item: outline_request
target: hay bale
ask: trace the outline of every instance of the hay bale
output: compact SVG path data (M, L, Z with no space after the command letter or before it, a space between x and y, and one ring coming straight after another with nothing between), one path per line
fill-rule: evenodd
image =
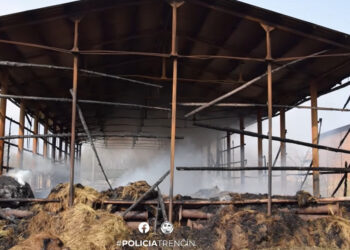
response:
M38 233L40 234L35 234L30 237L19 244L11 248L11 250L40 250L44 249L49 250L64 250L64 249L68 250L69 248L64 247L64 245L62 241L57 237L48 233Z
M0 176L0 198L34 198L34 196L30 186L27 182L23 185L22 185L16 180L12 177L8 176L1 175L3 176ZM17 207L21 204L18 202L0 202L0 207Z
M117 216L101 210L96 211L87 206L82 204L78 204L72 209L65 211L63 217L64 227L64 231L61 235L63 242L73 250L76 249L86 250L91 249L115 249L117 239L128 239L130 233L124 221L121 216Z
M7 249L13 245L14 245L15 235L14 229L12 227L8 226L6 221L2 220L0 220L0 249Z
M62 201L58 203L48 203L43 205L44 209L47 211L54 212L56 213L68 209L69 189L69 183L61 183L51 190L50 195L49 193L48 199L56 199ZM81 185L82 184L75 184L75 191L74 204L78 204L82 203L92 207L101 199L101 194L93 188ZM41 205L34 207L40 211L42 205Z
M316 203L316 199L309 193L303 190L301 190L296 193L296 196L299 207L306 207L308 206Z
M316 246L323 247L330 249L350 249L350 221L346 219L336 216L324 218L309 222L309 228L310 232L312 232L314 240Z
M28 226L28 233L34 235L43 232L47 232L60 238L64 244L72 250L77 249L85 250L92 249L115 249L117 239L129 239L130 232L125 223L122 217L109 213L103 210L95 210L88 205L80 203L78 203L73 207L56 214L45 211L40 211L37 215L33 217Z
M121 186L117 188L111 192L107 194L111 199L133 200L137 200L139 198L151 188L151 186L145 181L139 181L130 183L126 186ZM158 197L157 191L152 191L146 198L145 196L145 200L150 199L154 199Z
M27 229L28 234L32 235L37 234L42 232L46 232L52 234L52 235L56 235L63 230L62 217L58 214L48 212L44 210L41 210L30 220L28 224Z
M208 249L269 249L308 249L314 247L321 249L350 249L350 220L335 216L328 217L305 222L293 214L289 213L282 213L269 217L264 213L253 210L234 210L234 206L229 206L220 210L220 212L210 219L207 227L199 231L195 235L195 239L199 246ZM200 240L204 237L205 241Z

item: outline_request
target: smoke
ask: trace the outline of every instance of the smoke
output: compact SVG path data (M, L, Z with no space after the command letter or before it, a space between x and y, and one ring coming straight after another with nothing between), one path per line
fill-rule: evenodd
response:
M157 181L170 167L170 142L168 139L160 148L156 146L146 149L136 146L134 148L116 147L117 143L113 143L99 144L98 151L104 167L113 187L124 185L134 181L145 180L151 185ZM222 191L238 192L267 193L267 172L245 171L244 184L242 181L240 172L208 171L179 171L175 170L174 179L174 194L191 195L202 189L207 189L216 188ZM223 151L225 144L224 133L198 128L179 129L177 134L185 137L181 140L176 140L175 167L180 166L192 166L196 167L215 166L218 164L226 164L226 154L221 152L218 154L217 150ZM85 170L85 174L82 178L83 183L94 187L99 190L106 189L107 185L103 179L99 169L89 146L85 145L83 152L83 160L82 165ZM281 178L277 176L273 178L274 193L279 194L295 194L298 189L298 178L292 178L288 177L288 184L282 190ZM248 139L245 151L246 166L257 166L256 138ZM169 177L167 177L160 186L163 193L168 195L169 189ZM239 161L240 155L239 149L235 149L232 154L232 161ZM232 136L233 141L237 143L238 139L234 136ZM95 179L90 178L93 174ZM240 167L236 163L234 166Z
M21 168L20 165L20 159L16 148L12 148L10 155L10 167L14 168L5 173L5 174L14 178L21 184L23 185L27 182L31 187L34 193L35 197L40 198L45 198L49 193L53 187L60 183L64 183L69 181L69 173L70 175L69 166L63 161L58 161L54 163L50 159L46 159L41 156L37 156L32 154L28 152L24 152L23 157L23 163ZM79 164L76 164L75 175L75 181L78 182L80 181L80 168Z
M6 174L4 174L13 178L22 185L25 185L25 183L30 181L31 176L31 172L28 170L13 170Z

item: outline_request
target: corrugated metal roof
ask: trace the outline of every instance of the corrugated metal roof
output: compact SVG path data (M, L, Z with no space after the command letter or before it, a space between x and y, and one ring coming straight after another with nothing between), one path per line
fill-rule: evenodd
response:
M79 27L79 50L100 50L169 53L171 36L171 9L167 1L155 0L86 0L0 17L0 39L34 43L70 50L73 46L74 25L71 19L77 16L82 17ZM264 58L266 53L265 33L258 22L263 22L276 27L271 34L273 58L309 55L324 50L328 53L344 53L350 51L350 40L349 35L236 1L220 0L201 1L197 0L188 0L178 11L178 55L222 55ZM96 77L79 76L78 98L132 103L157 106L170 107L172 67L171 59L166 59L166 79L162 78L162 58L149 56L80 55L80 67L159 84L164 87L160 89L137 85L128 82ZM179 58L179 69L178 102L207 102L239 86L244 82L262 74L267 70L265 62L218 59L202 60L186 58ZM321 93L326 93L350 73L350 57L308 58L273 75L273 103L278 104L293 105L309 97L309 84L315 80ZM99 106L97 105L81 104L89 127L94 131L113 132L138 132L142 131L147 132L169 133L170 123L168 112ZM70 97L69 89L72 85L72 75L70 71L62 71L33 68L4 68L10 75L9 93L37 96ZM35 48L0 43L0 59L5 60L66 66L72 67L72 55ZM71 108L70 103L58 103L26 101L27 110L34 113L40 110L66 129L70 128ZM231 122L241 115L245 115L248 124L254 121L256 114L256 109L249 108L241 109L213 107L196 115L197 120L223 118ZM225 100L225 102L252 103L267 103L266 78ZM179 107L178 118L178 126L185 127L190 125L182 115L192 109L188 107ZM274 63L275 68L285 62Z

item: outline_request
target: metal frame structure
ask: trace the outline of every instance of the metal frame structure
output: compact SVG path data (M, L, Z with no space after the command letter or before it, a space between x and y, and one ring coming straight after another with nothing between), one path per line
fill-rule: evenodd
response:
M319 167L318 148L337 152L350 153L349 150L335 148L318 145L317 110L349 112L349 109L339 109L317 106L317 97L321 95L350 85L346 83L334 88L335 84L319 87L318 82L325 84L325 79L336 72L333 80L343 77L344 69L349 63L350 38L346 37L340 42L321 34L324 30L313 33L307 32L301 28L301 24L282 16L281 18L289 25L274 22L272 17L276 15L256 8L250 12L243 8L248 5L226 1L209 1L189 0L185 2L174 0L170 1L171 20L170 52L166 53L163 45L163 52L118 50L110 49L80 49L79 32L82 23L88 14L111 9L115 6L134 6L152 3L154 1L113 1L105 0L105 5L91 1L67 4L67 9L72 9L63 18L69 17L73 22L73 49L68 49L31 42L18 41L1 37L0 44L38 50L68 56L72 62L73 67L5 60L0 61L0 65L5 68L1 78L0 129L0 161L3 162L5 140L18 138L19 157L23 160L23 138L33 138L33 153L38 155L37 138L60 138L59 147L53 140L52 154L54 158L56 148L67 157L68 138L70 145L70 155L69 205L73 206L74 196L74 166L76 157L81 155L81 143L88 138L92 143L92 138L114 136L118 137L128 136L121 134L95 134L89 131L81 110L78 110L84 127L77 127L76 116L78 104L95 104L146 109L154 109L160 111L171 112L170 143L170 174L169 205L169 220L173 221L173 196L175 161L175 146L177 122L177 106L200 106L184 114L187 119L194 117L211 108L224 109L249 108L257 118L258 133L244 131L244 122L252 123L251 117L241 115L240 130L227 127L220 130L227 132L227 150L231 150L230 139L231 133L239 133L241 137L241 167L234 169L241 171L241 182L244 183L244 171L249 169L244 164L244 135L252 135L258 137L258 169L268 169L268 187L267 214L272 215L272 171L277 169L273 167L272 140L281 141L281 160L283 165L286 160L286 152L285 143L291 142L313 148L313 187L315 196L319 196L319 170L327 170ZM212 54L179 53L179 39L183 37L178 28L182 5L191 5L220 13L220 14L251 23L258 23L264 32L264 49L260 49L260 56L247 56L218 53ZM78 93L80 77L86 76L117 80L153 89L167 88L171 94L171 109L166 107L95 100L78 99ZM72 98L33 96L25 94L10 94L8 86L10 80L7 72L9 68L36 68L48 70L72 71ZM309 97L304 95L295 97L294 104L273 102L275 97L273 90L273 78L284 70L297 71L309 77L310 73L294 67L306 61L327 59L332 60L340 58L340 62L327 68L327 72L316 78L310 85L311 106L297 106ZM206 79L178 77L179 66L185 60L208 64L214 60L222 60L236 65L242 63L253 63L262 65L257 72L263 72L245 82L230 81L226 79ZM84 56L89 58L98 56L137 57L162 60L162 76L158 78L151 75L118 75L85 69L86 62L80 58ZM285 138L285 111L291 108L301 108L310 109L312 118L312 143L302 142ZM199 84L206 83L234 84L235 88L224 91L218 97L199 102L187 103L182 101L178 102L178 83L186 81ZM274 32L284 32L322 44L321 49L302 56L278 52L279 56L274 59L272 48ZM33 101L71 103L71 112L70 127L67 126L69 119L64 118L61 124L52 121L51 130L54 134L48 134L48 120L53 118L38 112L33 115ZM17 100L20 106L19 135L5 136L6 100L10 98ZM262 89L262 95L267 102L244 103L230 102L225 104L220 102L257 85ZM49 9L46 17L26 23L12 24L6 21L0 30L34 24L37 22L52 21L62 18L59 14L49 18ZM26 101L30 107L29 112L35 117L33 135L25 135ZM281 117L281 137L272 137L272 118L279 110ZM268 166L263 168L262 138L268 138ZM154 81L172 81L171 87L137 80L139 78ZM265 115L268 120L268 136L262 135L262 119ZM38 120L46 120L44 135L38 135ZM171 62L172 78L166 78L167 61ZM199 41L198 41L220 50L221 45L211 44L207 41ZM44 142L43 156L47 157L47 140ZM62 150L62 138L66 138L66 150ZM231 5L237 5L244 13L234 9ZM335 32L327 31L334 37L338 36ZM206 124L207 128L220 129ZM227 153L227 163L232 161ZM224 171L234 170L226 167ZM62 116L64 112L56 111ZM139 134L133 135L129 136L144 136ZM332 173L334 169L326 169ZM342 168L341 172L349 172ZM267 17L261 18L264 13Z

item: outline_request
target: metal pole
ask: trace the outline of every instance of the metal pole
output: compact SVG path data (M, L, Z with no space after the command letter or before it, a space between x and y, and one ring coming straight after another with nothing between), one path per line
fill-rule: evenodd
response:
M35 115L34 122L34 129L33 133L34 135L38 135L39 119L38 115L39 114ZM33 138L33 154L37 155L36 154L38 153L37 149L38 143L38 138Z
M128 212L129 212L140 204L144 199L148 195L157 187L158 187L159 184L168 176L170 171L167 171L163 176L142 195L140 196L138 200L133 203L129 208L122 213L123 218ZM169 199L169 203L170 205L170 201Z
M263 167L263 145L262 138L258 138L258 165L259 167ZM257 113L257 132L258 134L262 134L262 116L260 108ZM259 171L259 180L261 180L261 177L262 173L263 172Z
M43 142L43 154L44 158L48 158L48 153L47 155L48 149L47 151L48 147L48 143L47 140L44 139ZM44 125L44 135L47 135L48 133L48 128L47 121Z
M225 168L219 167L197 166L178 166L175 168L179 171L230 171L234 172L241 171L257 171L261 169L264 170L268 170L268 167L262 167L262 168L257 166L243 167L235 167ZM279 166L275 167L272 167L272 171L320 171L324 174L345 173L349 173L350 169L346 169L341 167L312 167L286 166Z
M11 146L10 139L8 140L7 155L7 162L6 167L7 165L7 171L5 172L9 172L10 163L9 165L10 159L10 148ZM9 127L9 131L8 135L10 136L11 134L12 124L12 120L10 120Z
M312 143L317 145L318 141L318 114L317 110L311 110L311 116L312 136ZM319 197L320 195L319 171L313 171L313 194L315 197ZM310 88L311 106L317 106L317 85L314 83L310 83ZM312 152L312 167L318 167L319 165L319 156L318 149L313 147Z
M69 67L42 64L24 63L22 62L4 61L0 60L0 66L5 66L10 67L8 66L17 67L25 67L51 69L70 71L74 70L74 66L73 68ZM121 77L116 75L112 75L100 72L93 71L85 69L80 69L79 72L84 74L91 75L108 78L120 80L142 85L159 88L163 88L161 87L163 86L159 85L145 82L127 78ZM77 51L72 50L73 54Z
M286 137L286 133L285 114L285 110L286 109L282 108L280 110L280 137L283 139L287 138ZM281 166L285 166L286 164L286 144L285 142L281 142L280 144L281 162ZM281 181L282 191L284 192L286 189L287 180L286 177L286 173L283 171L281 174Z
M23 102L20 103L20 108L19 125L19 129L18 133L20 136L24 136L25 118L25 107ZM18 141L18 156L19 168L22 168L23 166L23 156L24 142L24 138L19 138Z
M108 178L103 167L100 159L98 154L94 143L89 130L82 112L82 111L78 104L77 107L80 120L88 137L92 149L98 162L98 164L101 170L110 189L111 190L113 190L111 183L110 183ZM77 157L80 161L81 145L81 144L77 145ZM73 95L73 93L71 90L71 94Z
M244 134L240 134L240 162L241 168L244 168L245 166L245 141ZM244 118L242 115L240 118L240 130L244 130ZM241 185L244 185L245 183L245 173L243 170L241 173Z
M293 144L300 145L313 148L318 148L318 149L330 151L340 153L350 154L350 150L335 148L327 146L309 143L291 139L280 139L282 138L276 136L272 136L272 140L281 142L282 141ZM248 131L244 131L237 129L226 127L219 127L206 124L198 123L194 122L193 125L195 126L222 131L228 131L232 133L242 134L242 133L248 136L256 137L266 139L268 139L268 135L258 134L257 133Z
M6 114L6 110L7 100L5 99L1 99L0 102L0 136L4 136L5 134L5 130ZM1 176L3 172L3 168L4 148L4 140L0 141L0 163L1 165L0 170L0 174ZM7 92L7 79L1 79L1 94L6 94Z
M177 45L176 41L177 19L177 8L183 4L175 1L171 3L172 11L172 32L171 49L171 53L173 60L173 72L172 95L172 109L171 132L171 144L170 167L170 178L169 201L169 221L172 222L173 218L173 200L174 178L175 145L176 127L176 114L177 80Z
M69 192L69 206L73 206L74 198L74 176L75 146L75 142L76 116L77 96L78 74L78 55L75 53L73 59L73 82L72 105L72 118L71 129L70 160L70 169ZM75 20L74 23L74 42L73 51L78 53L78 30L79 20Z
M268 72L266 72L261 75L256 77L240 86L229 92L201 106L186 114L185 115L186 118L195 114L205 109L210 107L223 100L244 89L248 87L258 81L261 80L268 75ZM326 49L322 51L318 52L306 57L302 59L299 59L283 65L272 70L271 70L270 74L275 73L287 67L297 63L303 61L309 57L312 56L320 54L326 52ZM268 60L271 62L272 59Z
M64 157L65 163L67 161L68 155L68 145L69 143L67 139L65 141L65 152Z
M231 136L230 132L227 132L226 143L227 147L226 145L227 162L227 166L230 167L231 165Z
M350 112L350 109L342 108L322 107L317 107L298 105L287 105L276 104L272 105L273 108L298 109L313 109L325 111L333 111L346 112ZM219 107L224 107L245 108L251 108L249 107L256 108L265 108L269 105L265 104L257 103L218 103L220 104L215 104L212 106ZM205 105L207 103L201 102L183 102L176 104L179 106L195 106L193 107ZM8 96L12 96L10 95L5 95ZM305 102L304 100L301 102ZM2 96L1 94L0 97Z
M58 160L61 161L62 159L62 152L63 148L62 150L63 142L63 138L59 138L59 153Z
M268 103L268 197L267 212L268 216L271 216L272 212L272 206L271 208L272 202L271 203L272 198L272 160L273 162L272 155L272 118L273 114L272 105L272 66L271 62L272 58L271 49L271 42L270 33L273 29L272 27L265 25L261 24L264 29L266 33L266 50L267 72L267 87L268 97L267 95Z
M54 163L56 160L56 137L52 137L51 155L51 161ZM54 123L53 127L53 131L51 132L55 135L57 131L56 129L56 125Z

